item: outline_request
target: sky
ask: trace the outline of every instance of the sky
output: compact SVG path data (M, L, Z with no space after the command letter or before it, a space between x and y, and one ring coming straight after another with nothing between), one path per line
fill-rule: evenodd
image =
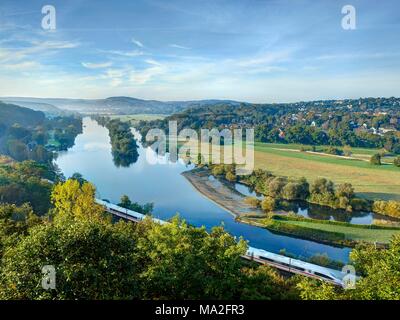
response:
M103 98L111 96L129 96L145 99L170 100L225 99L253 102L288 102L308 100L390 96L400 96L400 0L378 0L260 0L256 1L236 0L204 0L198 1L182 0L67 0L0 0L0 96L84 98ZM356 10L356 28L348 31L342 27L342 7L351 4ZM53 5L56 13L56 30L42 29L43 5Z

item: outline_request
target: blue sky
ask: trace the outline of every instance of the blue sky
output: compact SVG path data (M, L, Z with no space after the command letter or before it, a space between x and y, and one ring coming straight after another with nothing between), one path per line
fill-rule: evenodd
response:
M178 100L216 98L258 102L283 102L304 100L375 96L400 96L400 2L396 0L375 1L371 0L319 0L261 0L257 1L233 0L196 1L154 0L107 1L69 0L28 1L24 0L0 0L0 96L70 97L75 98L102 98L110 96L124 95L147 99ZM41 29L42 8L46 3L56 7L57 28L54 32ZM356 8L357 30L345 30L341 27L342 7L349 4Z

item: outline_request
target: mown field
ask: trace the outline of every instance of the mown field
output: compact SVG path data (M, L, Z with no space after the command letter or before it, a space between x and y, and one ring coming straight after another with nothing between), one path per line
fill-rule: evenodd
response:
M391 199L400 200L400 169L391 164L385 164L381 166L373 166L368 161L364 161L357 159L346 159L342 157L337 157L329 155L314 154L307 152L300 152L296 149L296 145L266 144L264 143L255 143L255 166L269 171L276 175L292 177L305 177L310 181L323 177L331 180L338 184L348 182L352 184L359 196L371 199ZM353 152L362 155L370 155L376 153L378 150L369 149L353 148Z

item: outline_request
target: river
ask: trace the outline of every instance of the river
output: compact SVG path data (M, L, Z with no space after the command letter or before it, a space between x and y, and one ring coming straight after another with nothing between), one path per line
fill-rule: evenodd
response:
M126 194L132 200L140 203L153 202L154 206L153 216L166 220L178 214L192 225L199 226L204 225L207 229L223 224L226 230L236 237L242 237L247 240L251 246L278 253L283 249L287 252L302 257L308 258L317 254L327 254L331 259L344 262L348 261L349 248L339 248L310 241L275 234L264 229L236 222L232 215L197 192L192 186L181 174L184 170L190 170L192 167L180 162L173 164L149 164L146 159L146 148L139 144L139 157L137 162L127 167L117 167L114 163L112 158L110 140L107 129L88 117L84 117L83 122L83 133L77 136L74 146L67 151L60 153L56 162L66 177L70 177L73 173L78 172L97 187L97 197L118 203L121 195Z

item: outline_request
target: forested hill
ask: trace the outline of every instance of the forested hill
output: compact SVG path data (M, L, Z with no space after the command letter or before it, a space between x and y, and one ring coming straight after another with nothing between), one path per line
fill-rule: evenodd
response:
M307 145L323 145L377 148L384 148L388 151L400 154L400 98L366 98L365 99L316 101L281 104L245 104L235 105L222 103L209 106L191 107L179 113L174 114L162 120L157 120L150 122L142 122L137 126L144 137L148 130L155 127L167 130L169 121L174 120L178 122L178 129L187 128L199 129L204 128L232 128L236 127L245 128L251 127L255 129L255 139L262 142L283 143L295 143Z
M52 161L53 157L53 151L65 150L73 145L76 135L80 133L82 129L82 123L80 118L73 116L63 116L47 118L43 112L37 111L11 104L0 102L0 153L9 156L18 161L29 160L34 160L43 163L48 163Z
M13 125L17 123L22 126L27 127L34 127L42 124L45 120L45 116L43 112L37 111L11 104L4 103L0 101L0 128L4 129Z

